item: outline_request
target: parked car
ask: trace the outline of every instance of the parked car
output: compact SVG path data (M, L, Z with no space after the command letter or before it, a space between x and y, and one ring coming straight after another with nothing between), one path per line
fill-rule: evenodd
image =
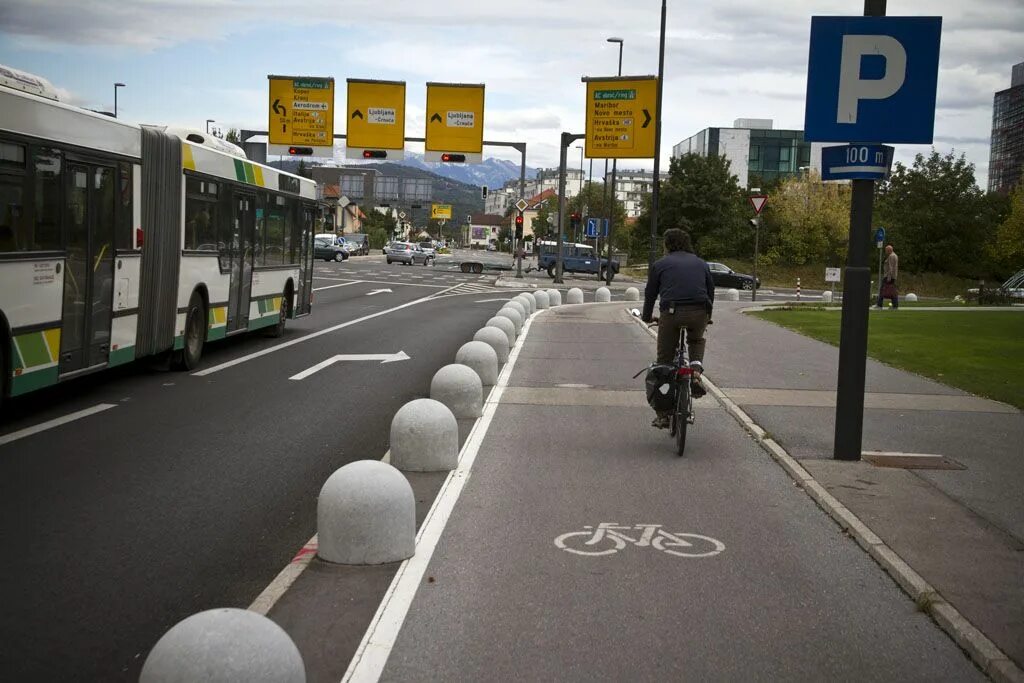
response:
M602 280L606 280L606 270L609 266L609 261L605 258L598 259L593 246L585 244L564 242L562 246L562 266L563 272L576 273L589 273L598 274ZM557 262L557 243L553 241L540 241L538 245L538 269L547 271L548 275L553 278L556 274ZM619 262L614 259L610 261L611 273L613 277L619 272Z
M419 242L419 246L422 251L432 258L436 258L436 250L432 242L428 241Z
M714 283L716 287L750 290L754 289L754 277L750 275L736 272L724 264L716 262L708 262ZM759 277L757 280L757 287L762 286Z
M354 255L369 255L370 250L369 245L368 236L360 233L348 235L345 236L346 245L347 243L350 248L350 253Z
M314 258L329 261L341 262L348 259L348 253L340 246L339 246L330 239L318 237L314 239Z
M413 265L420 264L425 266L431 258L420 249L418 245L406 242L395 241L390 243L385 250L386 260L388 264L395 262L402 263L406 265Z

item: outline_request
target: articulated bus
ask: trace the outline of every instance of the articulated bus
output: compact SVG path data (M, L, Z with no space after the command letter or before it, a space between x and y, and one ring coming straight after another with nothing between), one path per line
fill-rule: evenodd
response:
M78 376L157 354L168 354L174 367L191 370L199 362L205 342L257 329L279 336L287 319L309 314L312 302L312 238L317 217L316 186L312 181L248 161L239 147L195 132L132 124L58 102L52 86L43 79L0 66L0 401Z

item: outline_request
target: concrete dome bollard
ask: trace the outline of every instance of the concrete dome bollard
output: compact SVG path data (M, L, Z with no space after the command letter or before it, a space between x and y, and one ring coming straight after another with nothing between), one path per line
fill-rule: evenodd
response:
M595 293L595 302L611 302L611 293L608 287L599 287Z
M481 417L482 411L482 382L478 374L470 367L460 364L451 364L443 367L436 372L431 381L430 388L430 397L443 403L450 409L457 419ZM496 328L490 328L499 332Z
M529 315L529 307L521 300L512 299L506 302L502 306L502 308L508 308L510 307L517 310L524 323Z
M726 291L725 296L725 301L739 301L739 292L736 288L731 288Z
M566 300L567 304L582 304L584 301L584 296L583 291L579 288L570 288L567 293Z
M560 291L554 288L546 290L549 298L549 307L553 307L560 306L562 302L562 299Z
M139 677L140 683L158 683L184 681L272 681L286 683L303 683L307 680L304 663L296 646L284 630L270 619L249 610L234 608L218 608L197 613L177 623L159 639L147 657Z
M537 311L537 303L531 292L525 292L515 297L522 302L524 306L529 307L528 313L529 315Z
M409 482L394 466L377 460L361 460L350 463L335 471L327 480L320 491L317 508L318 556L328 562L352 565L375 565L405 560L415 553L415 498Z
M914 293L909 293L905 295L904 300L907 302L914 302L918 301L918 296Z
M455 356L455 363L467 366L474 370L479 377L483 386L493 386L497 381L499 364L497 352L486 342L478 341L470 341L460 347Z
M510 351L510 345L507 337L505 333L502 329L495 327L483 327L474 336L474 341L481 341L487 343L493 348L497 355L499 363L505 363L508 359Z
M630 287L625 290L625 299L628 301L639 301L640 295L638 288Z
M538 309L543 310L549 308L549 301L548 296L546 290L539 290L533 293L533 295L536 300Z
M507 306L500 309L496 315L498 317L504 317L513 323L517 335L521 332L524 322L524 317L517 309Z
M503 330L506 334L510 347L515 343L517 335L514 323L506 317L495 316L489 319L484 326L489 327L496 327Z
M443 404L436 400L423 398L410 401L400 408L392 420L390 431L390 462L397 470L426 472L449 471L455 469L458 462L459 441L458 424L452 412ZM495 374L497 366L495 359L492 364ZM487 346L486 351L494 352Z
M822 301L825 303L832 303L833 299L833 292L827 290L822 292Z

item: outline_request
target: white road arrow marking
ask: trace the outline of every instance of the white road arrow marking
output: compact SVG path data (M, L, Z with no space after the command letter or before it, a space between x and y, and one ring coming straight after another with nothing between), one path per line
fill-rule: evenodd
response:
M380 361L382 364L411 359L404 351L400 351L392 354L342 354L336 355L309 368L289 378L291 380L302 380L331 365L339 362L350 361Z
M366 294L367 296L371 296L382 293L393 293L391 289L387 288L382 289L378 289L372 290Z

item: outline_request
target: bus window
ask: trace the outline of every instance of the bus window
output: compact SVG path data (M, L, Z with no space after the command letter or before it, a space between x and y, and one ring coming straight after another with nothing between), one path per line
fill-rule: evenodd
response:
M285 198L281 196L270 196L265 219L263 254L262 264L270 266L282 265L284 261L283 254L287 207Z
M218 182L187 176L186 181L185 228L185 249L194 250L213 251L217 249L217 200Z
M119 165L119 186L118 211L115 238L115 247L120 250L129 250L133 248L132 239L133 207L132 203L133 199L132 169L131 164L122 161Z
M23 201L24 193L23 177L0 175L0 253L4 252L23 251L27 249L23 244L28 232L28 222Z
M61 198L62 187L61 176L62 156L60 150L48 148L34 148L35 181L35 249L54 250L62 248L61 225Z

